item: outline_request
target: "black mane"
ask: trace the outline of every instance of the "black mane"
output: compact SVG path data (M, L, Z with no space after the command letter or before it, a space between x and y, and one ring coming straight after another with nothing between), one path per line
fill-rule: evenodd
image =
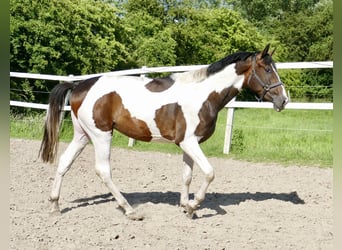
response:
M222 70L227 66L233 63L235 63L239 61L243 61L247 59L249 57L256 54L253 52L236 52L236 53L229 55L226 57L216 62L215 62L208 66L207 71L207 76L209 76L218 72Z

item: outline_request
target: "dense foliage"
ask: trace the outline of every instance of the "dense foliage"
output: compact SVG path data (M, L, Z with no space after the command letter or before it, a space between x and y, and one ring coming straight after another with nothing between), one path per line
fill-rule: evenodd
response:
M11 4L10 8L11 14L11 25L10 29L11 35L10 49L11 59L11 71L22 72L30 72L61 75L75 74L84 74L94 72L100 72L112 70L121 62L124 60L126 51L124 46L120 39L121 34L124 33L120 19L115 8L107 4L96 1L80 0L41 0L37 1L19 0L11 0ZM11 81L11 88L24 89L25 93L24 97L28 99L34 99L33 89L38 90L45 90L49 89L48 83L40 81L18 81Z
M86 74L147 66L208 64L229 54L241 50L253 51L262 49L266 43L270 42L277 47L276 61L317 61L332 60L333 29L332 0L257 0L245 0L240 1L232 0L114 0L10 0L10 33L11 72L33 72L45 74L68 75ZM283 71L282 76L290 90L292 97L307 97L332 98L332 70ZM40 92L49 91L56 82L20 79L12 78L11 83L11 98L17 100L31 100L46 101L47 95Z

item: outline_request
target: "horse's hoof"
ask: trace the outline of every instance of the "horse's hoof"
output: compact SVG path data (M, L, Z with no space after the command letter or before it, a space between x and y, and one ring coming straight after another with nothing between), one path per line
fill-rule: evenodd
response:
M192 219L194 214L193 212L191 213L185 212L187 218Z
M134 211L133 212L129 212L125 214L128 219L136 221L142 221L144 218L145 217L141 214L139 214Z
M197 219L198 217L195 211L191 212L193 213L186 213L186 216L190 219Z
M186 205L182 204L181 206L183 207L184 211L184 212L188 218L193 219L199 218L198 217L195 212L196 210L199 206L195 204L194 203L193 201L189 201Z
M187 205L182 208L184 209L183 212L186 216L187 217L191 219L193 219L195 212L195 210L189 206Z
M190 219L195 219L199 217L197 215L195 209L191 208L193 207L187 206L186 205L184 212L187 218L188 217Z

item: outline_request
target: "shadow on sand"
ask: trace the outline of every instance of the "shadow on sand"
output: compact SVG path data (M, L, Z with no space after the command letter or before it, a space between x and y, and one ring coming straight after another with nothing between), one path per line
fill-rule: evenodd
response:
M228 213L219 206L239 205L241 203L250 200L259 202L272 199L286 202L290 202L293 204L304 204L305 202L298 196L297 192L283 193L257 192L255 193L246 192L242 193L207 193L205 199L201 204L201 208L207 208L215 210L218 214L222 215ZM166 204L175 205L175 206L179 204L180 194L179 192L136 192L132 193L122 193L131 205L136 205L150 202L156 204L162 203ZM99 195L73 200L72 203L77 203L76 206L65 208L60 213L65 213L77 208L115 201L115 200L111 193ZM193 194L190 194L190 198L193 199ZM213 215L203 216L206 217Z

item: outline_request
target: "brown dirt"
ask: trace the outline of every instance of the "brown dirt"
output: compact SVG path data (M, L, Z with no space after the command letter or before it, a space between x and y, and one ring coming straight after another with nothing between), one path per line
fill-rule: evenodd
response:
M209 158L215 170L216 176L201 207L197 212L198 219L189 220L178 206L181 186L181 155L174 155L152 152L138 152L133 150L113 148L111 161L114 180L130 203L146 216L143 221L129 221L117 207L117 203L95 173L93 148L89 144L64 178L60 201L62 212L61 216L50 216L48 199L55 172L55 166L44 164L37 158L40 142L17 139L10 139L11 176L10 185L10 249L175 249L333 249L333 173L332 169L323 169L312 167L285 167L269 164L258 164L227 159ZM191 193L197 190L203 177L199 169L195 167ZM60 143L59 153L65 149L66 143Z

